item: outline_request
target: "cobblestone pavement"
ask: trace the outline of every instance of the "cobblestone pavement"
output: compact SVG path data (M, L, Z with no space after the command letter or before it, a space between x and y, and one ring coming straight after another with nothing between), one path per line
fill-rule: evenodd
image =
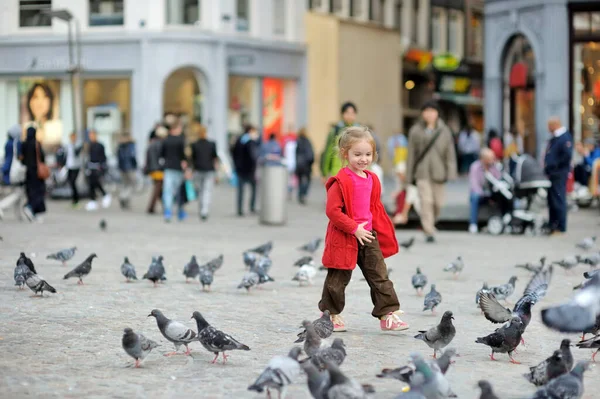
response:
M81 398L161 398L178 397L229 398L258 397L246 390L273 355L288 353L302 319L315 319L324 272L319 274L313 287L300 287L290 280L295 270L290 264L301 254L295 248L315 236L323 236L326 223L320 191L306 208L291 202L287 226L281 227L260 226L256 217L233 217L233 191L227 187L218 187L210 220L200 223L193 203L189 219L182 223L164 224L160 217L143 215L145 199L137 199L132 212L123 213L116 207L93 214L69 210L67 202L52 202L44 225L29 225L10 220L0 223L0 306L0 397ZM426 245L418 232L402 231L398 239L418 236L414 247L389 259L388 265L411 329L402 333L381 333L377 321L370 316L371 304L367 288L358 269L347 291L346 321L350 330L342 335L349 353L342 370L362 382L375 384L378 398L392 398L401 391L401 383L374 378L382 368L403 365L412 350L431 355L425 344L412 338L418 330L434 326L440 319L422 311L422 301L410 287L410 277L419 265L444 296L439 312L453 310L458 333L453 344L462 354L447 374L459 398L477 398L476 381L489 378L502 398L528 397L535 390L521 376L528 368L551 354L564 336L548 330L540 324L539 309L566 297L587 267L579 266L571 276L561 269L556 272L548 297L534 308L534 317L525 336L528 345L515 356L523 365L510 364L506 355L498 355L498 362L490 362L488 348L474 343L475 339L496 329L475 309L474 296L484 280L492 284L505 283L512 274L518 275L517 292L511 299L514 304L530 276L512 266L519 261L534 260L545 253L551 260L576 252L574 242L598 230L598 209L570 214L570 232L565 238L472 236L456 232L440 232L438 245ZM253 348L250 352L233 352L228 364L209 364L213 356L197 344L192 344L192 356L162 357L173 348L160 334L153 318L146 318L152 308L160 308L166 315L196 328L190 317L195 309L201 311L209 321ZM241 251L270 239L274 240L272 275L277 281L249 294L235 289L244 272ZM17 291L13 285L13 266L20 251L36 254L34 261L39 272L60 292L42 299L30 297L31 291ZM181 269L193 253L202 261L224 252L225 264L216 276L212 293L201 292L197 283L186 284ZM161 253L166 259L168 282L156 289L146 280L126 285L118 269L125 255L135 264L139 277L146 271L152 255ZM44 259L50 251L77 245L78 253L68 266L73 266L92 252L98 253L91 273L79 287L74 280L61 280L69 268ZM138 370L121 347L122 330L128 326L161 344ZM444 265L459 255L465 259L466 269L457 281L441 271ZM600 389L599 368L594 368L585 375L586 398L598 397L593 392ZM289 389L289 398L308 398L304 380ZM576 359L588 359L592 352L573 348ZM103 233L97 226L104 217L109 229Z

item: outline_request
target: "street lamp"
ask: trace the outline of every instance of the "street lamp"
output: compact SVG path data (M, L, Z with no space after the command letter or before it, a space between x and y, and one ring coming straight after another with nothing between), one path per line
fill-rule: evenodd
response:
M68 37L69 65L68 72L71 78L71 85L73 129L79 135L82 130L82 111L81 100L82 96L76 94L81 94L81 40L80 27L79 22L68 9L60 9L56 10L43 10L39 14L59 19L67 23L68 29ZM75 36L77 51L77 60L74 65L72 30L71 21L75 22Z

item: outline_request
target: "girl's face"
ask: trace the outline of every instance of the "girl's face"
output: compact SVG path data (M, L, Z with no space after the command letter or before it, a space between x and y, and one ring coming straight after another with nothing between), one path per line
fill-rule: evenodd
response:
M361 172L367 169L372 162L374 153L373 148L369 141L363 139L356 142L351 146L346 155L346 159L351 170L358 172L359 171Z
M50 100L43 89L39 86L35 89L29 104L31 110L34 117L35 121L45 121L46 117L50 110Z

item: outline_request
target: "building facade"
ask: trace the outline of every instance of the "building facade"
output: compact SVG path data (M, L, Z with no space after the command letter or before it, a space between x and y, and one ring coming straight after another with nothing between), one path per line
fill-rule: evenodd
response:
M260 0L54 0L40 1L23 0L3 2L0 19L0 131L6 131L12 124L40 118L45 144L64 142L79 118L80 126L96 129L109 152L115 148L117 133L128 129L137 140L139 155L143 154L148 134L166 112L179 113L187 120L196 119L207 125L210 134L224 151L230 134L240 133L243 124L252 123L267 132L283 133L306 124L307 83L303 20L307 4L293 0L274 0L267 3ZM73 59L80 59L82 82L80 89L73 90L68 70L73 67L68 39L69 25L81 47L73 46ZM72 23L45 16L46 10L66 10L73 16ZM73 103L81 103L81 115L73 115L79 113Z
M546 123L549 117L558 116L574 135L576 141L598 134L600 90L600 1L538 0L485 0L485 92L486 128L504 132L511 130L522 136L526 152L539 156L543 151L548 135Z

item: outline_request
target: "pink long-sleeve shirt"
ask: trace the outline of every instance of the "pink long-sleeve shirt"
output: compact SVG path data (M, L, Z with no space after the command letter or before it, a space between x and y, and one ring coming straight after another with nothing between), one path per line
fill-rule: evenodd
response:
M469 172L470 191L477 194L482 195L483 193L483 188L486 181L485 176L485 171L483 165L480 160L479 160L471 164ZM501 177L501 173L496 164L493 164L489 169L490 173L496 178L498 179Z
M371 209L370 203L372 187L373 187L373 181L371 175L369 174L365 177L361 177L352 171L347 166L343 169L352 178L353 192L352 205L354 221L360 224L366 222L368 223L363 228L368 231L372 231L372 226L373 216L370 209ZM352 232L352 233L356 233L356 229Z

